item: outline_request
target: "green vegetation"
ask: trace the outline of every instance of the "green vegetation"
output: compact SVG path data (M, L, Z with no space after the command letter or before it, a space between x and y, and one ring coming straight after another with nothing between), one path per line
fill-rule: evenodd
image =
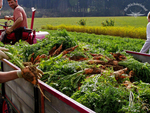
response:
M108 26L114 26L115 22L114 20L110 19L111 20L106 20L101 23L103 27Z
M146 30L147 20L145 16L143 17L131 17L128 16L124 17L83 17L78 17L60 18L35 18L35 23L37 24L34 24L34 29L40 30L38 29L42 28L43 29L56 30L60 28L61 29L65 29L68 31L78 32L82 32L93 33L101 35L108 35L115 36L128 37L137 38L146 39ZM115 24L112 28L110 27L104 28L106 27L102 27L102 22L107 20L112 20L116 23ZM78 24L80 20L86 20L86 26L79 26ZM38 26L40 27L37 27Z
M35 18L34 25L34 29L40 29L42 25L50 25L57 26L62 24L67 25L79 25L75 22L77 22L82 19L85 19L86 21L86 25L89 26L102 26L101 23L106 20L109 19L111 19L115 21L115 26L119 26L121 27L126 26L141 27L146 27L147 23L147 18L145 16L141 17L132 17L126 16L124 17L62 17L58 18L60 17L48 18ZM29 24L28 24L30 28L30 19L28 19Z
M84 19L80 19L82 20L78 20L80 21L76 23L80 24L78 25L85 26L86 24L86 20Z
M65 58L62 54L52 56L48 58L42 59L38 67L44 71L44 76L40 79L44 82L53 87L77 101L95 111L98 113L105 113L107 112L112 113L116 112L120 113L135 112L140 112L145 113L150 111L150 98L150 80L148 79L150 75L149 71L150 67L150 64L146 63L141 63L124 52L127 50L139 52L143 45L145 41L141 39L135 39L118 37L114 36L100 35L81 33L71 32L69 33L64 30L62 31L46 30L51 34L46 39L40 40L37 44L31 45L27 43L21 41L15 45L5 45L5 47L9 49L12 54L20 59L25 62L30 61L31 57L35 58L39 55L46 54L44 55L49 55L49 51L56 45L57 49L61 44L65 44L62 47L62 51L76 45L80 45L73 52L66 54ZM88 75L83 72L87 68L97 68L103 65L88 65L87 60L79 61L69 60L72 58L78 56L91 59L92 57L90 53L95 54L101 54L110 58L114 58L111 53L117 53L119 52L127 57L127 60L118 63L122 66L127 67L131 70L135 71L136 76L134 77L135 83L134 81L129 89L124 86L122 81L120 84L115 78L115 76L109 76L114 72L113 68L107 68L107 73L94 74L93 76ZM71 18L35 18L34 25L34 29L40 30L42 25L51 25L56 26L61 24L68 25L77 25L76 21L77 22L81 19L86 19L86 26L101 26L101 22L107 19L110 19L110 17L87 17L83 18L77 17L73 17ZM145 28L147 23L146 17L111 17L115 22L115 27L125 27L132 26L136 28L139 27ZM132 93L134 96L132 102L129 98ZM28 25L30 28L31 19L28 19ZM107 61L103 56L103 61ZM35 52L34 56L31 55Z
M137 28L135 27L127 26L129 27L120 27L108 26L104 27L90 26L83 26L69 25L71 26L67 25L69 26L64 25L54 26L50 25L47 25L43 26L40 28L50 30L65 29L68 31L75 32L90 33L90 34L94 33L92 34L104 35L119 36L124 37L137 38L142 39L146 39L146 28L142 27Z
M137 17L133 17L126 16L122 17L58 17L42 18L35 18L34 21L34 29L40 30L42 25L48 25L57 26L62 24L67 25L78 25L77 22L78 22L82 19L85 19L86 21L86 25L89 26L102 26L101 24L103 21L111 19L115 21L115 26L119 26L121 27L125 26L142 27L146 27L147 23L147 19L146 16ZM28 18L28 26L30 29L31 22L31 18ZM1 18L1 22L5 22L7 20L2 20Z
M98 113L130 113L135 112L146 113L150 111L150 98L149 100L150 92L150 80L146 78L150 75L149 70L150 68L150 64L146 63L141 63L132 57L125 53L125 50L139 51L144 43L144 40L138 39L124 38L111 36L90 34L84 33L68 32L65 30L52 31L47 31L51 34L42 40L39 40L37 44L30 45L27 43L21 41L13 45L5 45L6 48L9 48L10 52L22 60L27 62L31 60L32 57L36 58L36 56L44 54L50 57L42 58L37 64L42 71L43 69L44 75L41 79L44 82L65 94L84 105L97 112ZM106 59L115 59L112 53L120 53L126 56L127 59L123 61L119 61L120 66L125 66L122 68L129 68L128 72L129 71L135 71L136 75L133 82L128 78L121 81L117 81L116 76L112 74L115 70L111 67L102 68L103 64L92 64L88 62L94 58L92 55L100 55L102 56L100 60L101 62L105 63L109 60ZM57 48L62 47L60 46L64 44L58 54L52 55L50 51L56 46ZM87 69L97 69L96 71L97 73L90 74L85 73ZM75 47L73 46L78 45L78 47L72 51L70 51L74 49L69 49L70 52L67 53L66 50L71 47ZM83 59L80 62L77 58L77 56ZM123 75L128 76L129 72ZM35 52L34 56L31 54ZM126 80L129 83L125 83ZM127 88L126 85L130 85Z

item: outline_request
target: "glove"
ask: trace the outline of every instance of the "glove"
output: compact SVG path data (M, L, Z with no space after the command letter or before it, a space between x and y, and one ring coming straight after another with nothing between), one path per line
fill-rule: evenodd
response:
M3 31L0 36L0 40L1 42L5 39L3 39L5 34L6 34L6 31Z
M3 51L8 51L10 50L4 47L0 47L0 50Z
M24 69L20 70L17 71L17 74L19 78L23 78L33 84L36 85L38 84L38 79L40 79L42 77L43 73L42 71L34 66L30 67L28 66L27 65Z
M5 59L9 59L9 58L4 52L0 50L0 60Z
M0 47L0 59L1 61L4 57L4 59L9 59L9 57L2 51L8 51L10 50L4 47Z

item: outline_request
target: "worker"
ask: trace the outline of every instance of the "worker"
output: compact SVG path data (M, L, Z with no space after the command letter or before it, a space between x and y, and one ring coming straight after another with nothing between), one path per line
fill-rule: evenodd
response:
M2 32L1 36L0 37L0 41L2 41L2 40L4 36L4 35L9 34L13 33L11 32L13 31L18 28L19 28L23 27L28 28L27 23L27 17L25 12L23 8L19 5L18 4L18 0L7 0L10 7L14 10L13 15L14 16L5 16L4 18L7 20L13 20L14 22L12 26L6 29L6 31ZM1 3L1 0L0 1Z
M145 43L140 51L141 53L145 53L149 50L149 54L150 54L150 50L148 49L150 49L150 11L147 16L147 18L148 22L146 31L147 37L146 35L147 39L145 42Z
M14 12L12 17L6 16L5 15L5 19L11 20L10 19L14 21L14 24L4 32L2 32L1 39L2 41L2 39L6 33L9 34L15 29L21 27L26 27L27 29L27 18L26 14L24 10L21 6L18 5L18 1L16 0L7 0L9 5L13 10L14 8ZM27 65L24 69L20 70L16 70L5 72L0 72L0 83L2 83L12 80L19 78L25 78L25 80L27 80L24 75L25 73L29 73L28 74L31 78L32 79L34 80L35 79L35 75L31 72L28 66ZM8 59L8 57L4 52L0 50L0 60L4 59ZM2 9L3 5L3 0L0 0L0 10ZM40 71L37 73L40 75L44 74ZM5 49L7 48L2 48Z
M2 83L12 80L19 78L23 78L28 81L32 83L33 85L34 83L32 82L36 81L36 75L31 71L30 70L30 69L27 65L24 69L20 70L16 70L5 72L0 72L0 83ZM9 59L9 57L2 51L10 51L6 48L2 47L0 47L0 60L5 59ZM39 79L42 77L43 73L40 69L36 68L38 77L39 77Z
M24 73L24 70L14 70L12 71L4 72L0 72L0 83L2 83L12 80L19 78L23 78L22 74ZM31 72L27 66L26 69L26 73L29 72L32 76L34 79L34 74L32 73ZM1 60L1 59L0 58L0 60Z

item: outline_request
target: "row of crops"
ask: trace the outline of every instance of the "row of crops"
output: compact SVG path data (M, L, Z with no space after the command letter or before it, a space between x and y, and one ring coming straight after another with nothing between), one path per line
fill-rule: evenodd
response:
M48 25L44 25L40 28L44 29L53 30L62 29L66 29L67 31L76 32L88 33L92 33L100 35L108 35L115 36L128 37L133 38L146 39L146 28L144 27L135 27L131 26L125 27L120 27L110 26L106 27L92 26L84 26L68 25L62 25L64 24L56 26Z
M146 63L141 63L133 58L133 57L128 55L125 50L135 51L139 52L144 43L144 40L138 39L134 39L117 37L91 34L71 32L67 32L66 30L57 30L53 31L47 31L51 34L42 40L38 40L38 43L31 45L25 42L21 41L13 45L5 45L14 56L23 63L24 62L32 62L33 65L37 65L44 73L43 77L40 80L60 91L68 96L98 113L117 113L134 112L145 113L149 112L150 108L150 86L149 82L150 70L150 64ZM9 62L15 63L12 58ZM4 46L2 42L0 46Z

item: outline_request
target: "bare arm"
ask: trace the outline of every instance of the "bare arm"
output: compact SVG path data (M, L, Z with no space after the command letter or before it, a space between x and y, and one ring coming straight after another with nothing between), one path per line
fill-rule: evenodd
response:
M21 18L20 16L14 23L11 27L6 30L6 33L9 34L20 25L23 20L22 16Z
M0 72L0 83L3 83L8 81L13 80L19 77L17 75L17 70L13 70L15 71L4 72Z
M5 16L4 19L7 20L13 20L14 22L13 16Z

